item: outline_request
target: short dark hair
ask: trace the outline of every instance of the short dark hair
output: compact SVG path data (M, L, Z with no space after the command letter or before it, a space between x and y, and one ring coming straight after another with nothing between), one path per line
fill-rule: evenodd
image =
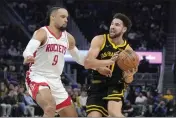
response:
M132 23L130 19L124 14L120 13L116 13L113 17L113 19L118 19L122 20L125 27L127 27L127 32L129 32L132 26Z
M51 7L48 11L46 17L46 21L48 25L50 21L50 17L53 12L59 9L63 9L61 8L66 9L63 7Z

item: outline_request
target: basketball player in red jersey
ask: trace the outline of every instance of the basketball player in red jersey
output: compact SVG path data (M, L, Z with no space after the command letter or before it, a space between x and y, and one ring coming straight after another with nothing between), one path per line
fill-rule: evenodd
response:
M121 111L123 98L124 94L124 88L125 90L127 84L131 83L133 80L133 76L136 72L138 68L135 68L131 70L125 71L125 72L120 69L116 63L115 63L108 67L100 68L98 67L101 65L102 61L105 61L111 58L115 52L121 51L126 49L131 50L133 50L132 49L124 38L124 34L127 30L129 31L132 25L130 20L126 15L120 13L116 14L115 14L111 23L110 28L109 34L99 35L94 37L91 43L91 45L87 56L84 64L85 68L96 68L96 71L93 71L93 79L88 91L88 94L86 110L88 117L98 117L107 116L109 115L113 117L124 117Z
M26 48L23 53L24 59L24 63L30 63L30 68L26 75L26 85L29 92L33 99L35 99L38 104L43 110L46 117L51 117L55 116L55 112L59 113L60 117L77 117L77 114L72 104L71 99L62 84L60 78L60 76L62 73L64 65L64 55L66 52L68 50L75 61L84 66L84 55L81 55L75 45L75 40L73 36L66 31L67 22L68 16L68 11L64 8L54 7L48 11L48 16L49 22L49 26L45 26L36 31L35 32L32 38L29 42ZM102 66L107 66L113 64L116 58L115 55L113 58L106 61Z

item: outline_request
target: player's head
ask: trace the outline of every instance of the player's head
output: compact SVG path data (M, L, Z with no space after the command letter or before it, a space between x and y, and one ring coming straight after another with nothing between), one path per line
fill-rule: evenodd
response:
M130 29L132 25L131 20L125 15L120 13L116 13L114 16L110 26L109 35L110 33L110 38L115 38L121 36L123 36L124 33L130 30Z
M52 7L48 12L47 16L48 18L50 26L51 24L55 26L57 28L62 31L66 30L68 19L68 12L65 8L59 7Z

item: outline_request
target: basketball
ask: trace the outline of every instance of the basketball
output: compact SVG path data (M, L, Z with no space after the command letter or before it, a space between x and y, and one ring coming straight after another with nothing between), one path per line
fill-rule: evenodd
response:
M134 68L138 67L139 63L139 58L137 54L132 50L122 50L124 51L120 52L117 62L118 65L120 69L124 71L129 70L133 68Z

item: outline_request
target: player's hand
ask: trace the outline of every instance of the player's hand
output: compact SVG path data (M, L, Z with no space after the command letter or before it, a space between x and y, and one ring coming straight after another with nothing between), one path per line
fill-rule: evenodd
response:
M120 51L116 51L118 52L115 52L113 56L112 55L111 60L115 62L118 58L118 56L120 53Z
M138 71L137 67L135 68L134 68L130 70L124 71L123 74L123 78L126 83L131 83L133 80L133 75Z
M112 76L112 72L109 68L105 67L99 67L101 68L97 68L97 71L102 75L103 75L107 77L111 77Z
M25 58L23 64L33 63L35 60L36 59L32 56L27 56L29 57Z

